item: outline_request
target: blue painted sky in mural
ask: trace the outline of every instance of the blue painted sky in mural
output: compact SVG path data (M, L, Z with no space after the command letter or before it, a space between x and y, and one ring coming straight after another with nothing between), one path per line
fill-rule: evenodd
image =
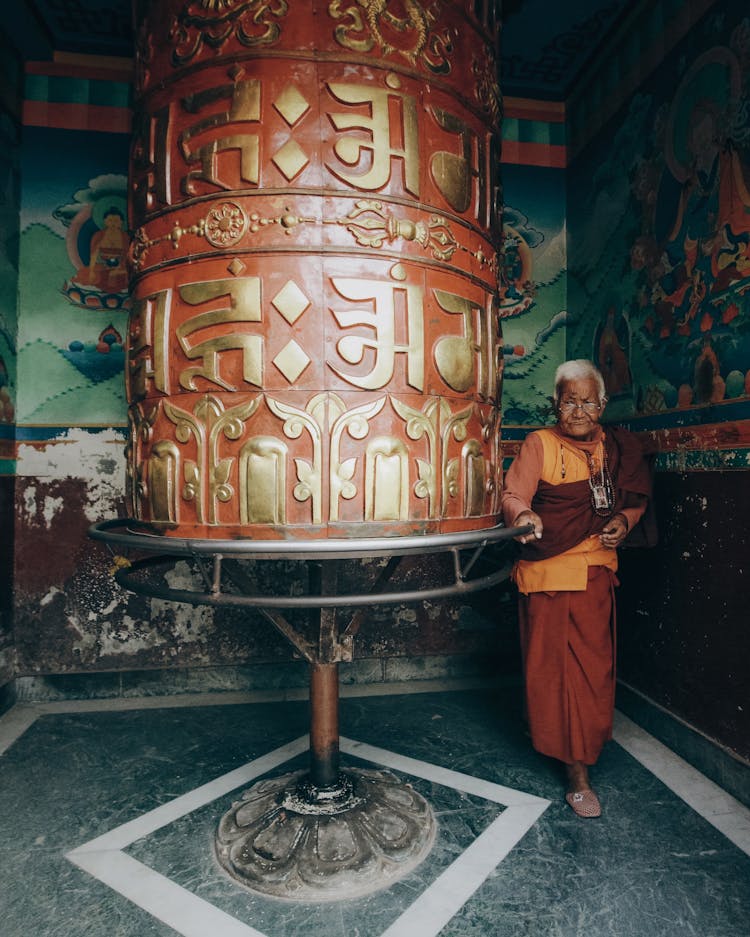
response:
M77 190L86 188L90 179L111 174L120 174L127 178L129 141L128 136L103 133L88 135L89 147L81 147L81 134L77 132L33 127L25 127L24 131L23 154L24 196L21 208L21 229L35 223L43 224L62 237L66 234L66 227L62 220L53 217L52 212L55 208L71 204Z

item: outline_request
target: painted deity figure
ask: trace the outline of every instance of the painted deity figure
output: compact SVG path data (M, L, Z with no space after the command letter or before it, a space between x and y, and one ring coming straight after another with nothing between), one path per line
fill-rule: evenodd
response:
M128 275L125 261L130 239L124 227L124 217L117 208L111 208L104 214L104 228L92 236L90 247L90 260L88 266L81 270L76 278L79 282L94 286L103 291L113 293L127 289Z
M691 159L690 173L684 183L673 228L668 239L682 244L688 277L700 260L700 255L710 257L711 273L716 277L733 266L735 274L734 279L742 278L750 269L750 192L739 152L731 140L722 138L718 114L708 101L698 101L693 109L687 144ZM720 280L728 280L731 274L725 274Z
M604 380L607 394L610 399L626 391L632 383L627 353L619 336L615 321L615 309L610 306L598 342L598 364Z

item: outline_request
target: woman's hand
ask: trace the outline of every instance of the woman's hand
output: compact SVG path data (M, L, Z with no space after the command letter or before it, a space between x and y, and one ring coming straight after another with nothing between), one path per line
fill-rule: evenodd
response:
M514 522L514 526L525 526L530 524L534 524L534 531L513 538L518 542L522 544L532 542L536 539L541 539L543 531L543 524L541 518L533 511L528 510L520 513Z
M600 538L602 545L608 548L615 549L621 544L628 532L628 523L623 514L617 513L609 520L603 529Z

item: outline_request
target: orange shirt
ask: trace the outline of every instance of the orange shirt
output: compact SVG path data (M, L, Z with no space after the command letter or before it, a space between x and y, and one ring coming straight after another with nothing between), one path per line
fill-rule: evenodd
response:
M586 454L599 455L599 465L604 442L604 431L598 426L595 438L589 442L573 440L551 429L542 429L529 434L505 476L502 503L505 522L508 526L516 526L516 518L524 511L532 510L531 503L540 480L555 485L570 483L588 479L590 475ZM604 566L616 571L618 562L616 550L602 546L599 535L592 535L563 553L541 560L518 560L513 569L513 578L521 593L565 591L585 591L588 580L588 566ZM645 508L625 508L620 511L626 518L630 530L638 522Z

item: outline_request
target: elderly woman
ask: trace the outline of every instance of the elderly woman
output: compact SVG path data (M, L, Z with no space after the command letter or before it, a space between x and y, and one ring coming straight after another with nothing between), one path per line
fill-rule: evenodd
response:
M623 430L600 426L599 420L606 401L603 376L589 360L571 360L558 367L555 377L554 397L557 425L529 433L506 475L502 503L505 522L510 526L533 525L533 531L516 538L521 545L513 576L519 591L519 616L525 677L526 706L532 742L537 751L564 762L569 782L566 800L579 817L599 817L602 809L587 775L612 733L615 681L615 591L618 547L642 516L650 493L650 476L637 439Z

